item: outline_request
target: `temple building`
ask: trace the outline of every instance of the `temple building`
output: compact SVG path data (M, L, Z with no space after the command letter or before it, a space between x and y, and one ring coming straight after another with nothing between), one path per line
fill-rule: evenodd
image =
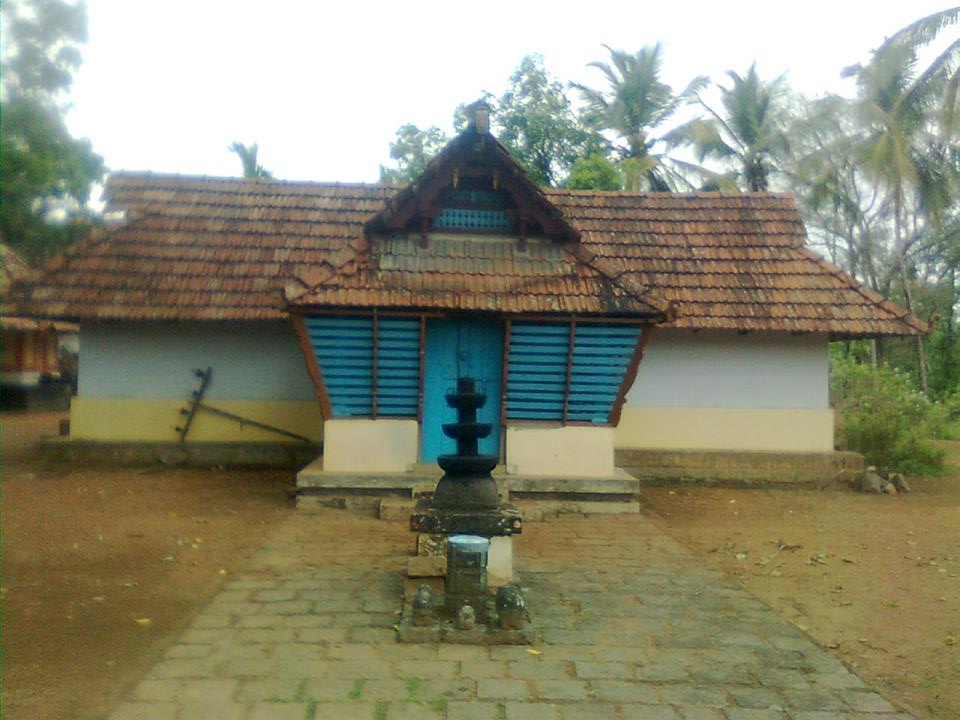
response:
M268 429L279 428L323 444L323 473L403 473L452 449L439 427L456 415L443 399L461 375L473 376L489 398L478 419L495 427L479 451L500 456L504 473L527 477L611 477L618 452L773 453L802 457L834 452L833 416L828 397L828 342L833 339L925 334L926 324L868 290L805 246L805 228L791 196L765 193L631 193L538 188L480 119L449 144L410 186L311 183L116 173L106 186L111 208L126 212L126 222L93 241L78 246L16 302L34 315L78 321L84 354L71 415L71 440L90 443L170 444L179 441L180 411L195 386L194 368L213 368L205 402L268 428L199 413L185 443L297 443Z

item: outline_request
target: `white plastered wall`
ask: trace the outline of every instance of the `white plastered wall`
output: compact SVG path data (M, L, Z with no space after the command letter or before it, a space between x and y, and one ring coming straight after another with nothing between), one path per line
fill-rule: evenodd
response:
M828 397L828 338L824 335L795 335L784 333L695 332L657 329L648 344L635 381L628 393L616 434L617 448L794 452L830 452L833 448L833 416Z
M179 412L199 383L193 369L213 368L212 380L203 399L214 407L319 441L322 436L322 413L294 330L286 321L237 323L158 322L83 324L81 328L82 353L79 364L79 391L71 407L71 437L82 440L172 442L180 439L175 427L183 421ZM296 440L200 411L187 439L208 442L259 442Z

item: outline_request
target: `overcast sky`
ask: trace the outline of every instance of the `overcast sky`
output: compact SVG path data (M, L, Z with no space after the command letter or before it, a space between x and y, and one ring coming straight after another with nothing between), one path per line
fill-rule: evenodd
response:
M792 88L811 95L833 92L852 94L852 84L840 78L841 68L863 59L888 35L912 21L948 6L931 0L811 0L787 3L771 1L565 2L402 2L190 0L88 0L89 40L73 90L69 124L75 135L89 137L110 168L213 175L239 175L240 161L226 149L232 141L259 142L261 164L282 179L375 182L396 130L401 124L438 125L449 132L454 107L487 91L499 95L524 54L542 53L548 70L560 80L602 86L598 71L585 67L589 61L607 59L603 44L631 51L660 40L665 46L664 78L678 90L698 73L721 79L728 68L742 72L756 59L761 76L771 78L786 71Z

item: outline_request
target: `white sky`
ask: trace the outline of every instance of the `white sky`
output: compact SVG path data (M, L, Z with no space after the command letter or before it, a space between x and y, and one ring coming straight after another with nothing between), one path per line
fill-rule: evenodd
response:
M524 54L540 52L549 71L560 80L602 86L598 71L585 67L589 61L608 59L602 43L631 52L660 40L665 46L664 79L678 90L699 73L721 80L728 68L743 73L754 59L763 78L772 78L787 70L791 87L812 96L829 91L852 94L852 85L838 76L843 67L861 60L888 35L912 21L948 6L931 0L809 0L798 2L716 0L540 2L351 2L347 0L277 0L249 2L242 0L88 0L90 36L73 90L69 126L75 135L88 137L111 169L238 176L241 163L227 148L232 141L259 142L260 162L280 179L376 182L380 164L389 162L389 144L400 124L437 125L450 133L453 108L487 90L499 96Z

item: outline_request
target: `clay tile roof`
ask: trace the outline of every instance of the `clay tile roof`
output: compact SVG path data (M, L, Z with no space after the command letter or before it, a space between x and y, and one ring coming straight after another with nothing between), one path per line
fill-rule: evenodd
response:
M650 194L547 190L542 194L581 238L579 242L548 242L531 238L522 252L514 240L431 234L426 249L406 234L365 233L365 228L400 190L390 186L299 183L124 173L113 176L107 188L111 207L127 209L127 223L76 247L14 301L33 315L78 319L139 319L248 320L286 317L288 305L302 309L329 307L430 308L508 313L618 314L665 320L673 327L828 333L836 337L919 334L927 331L926 324L866 289L806 248L803 224L791 197L765 194Z
M97 239L78 244L49 269L47 276L32 286L21 302L32 313L80 319L197 320L247 320L287 318L281 292L284 283L294 276L308 276L326 266L339 267L354 257L362 242L362 224L376 213L396 188L343 184L324 184L122 173L112 175L106 189L110 208L126 210L126 222Z
M546 195L582 233L582 246L623 271L623 277L654 288L661 298L674 304L676 316L669 326L681 328L829 333L835 337L860 337L882 335L914 335L929 332L927 324L866 288L806 247L804 227L792 196L762 193L639 193L548 190Z
M4 243L0 243L0 294L6 295L8 289L16 282L26 282L36 279L39 274L17 251Z
M425 248L421 246L419 236L406 235L370 238L368 262L359 264L355 272L330 273L313 282L307 278L287 287L287 298L298 307L334 306L450 309L506 313L627 314L663 319L669 314L669 304L661 301L651 289L619 280L604 271L602 260L591 265L578 257L577 248L547 240L529 241L521 251L515 238L434 234Z
M0 243L0 292L6 305L8 291L17 283L28 283L37 280L42 274L31 265L15 250L4 243ZM60 332L75 332L79 329L77 325L72 323L58 322L42 318L19 317L6 314L6 307L0 319L0 325L4 331L16 330L23 331L42 330L54 330Z

